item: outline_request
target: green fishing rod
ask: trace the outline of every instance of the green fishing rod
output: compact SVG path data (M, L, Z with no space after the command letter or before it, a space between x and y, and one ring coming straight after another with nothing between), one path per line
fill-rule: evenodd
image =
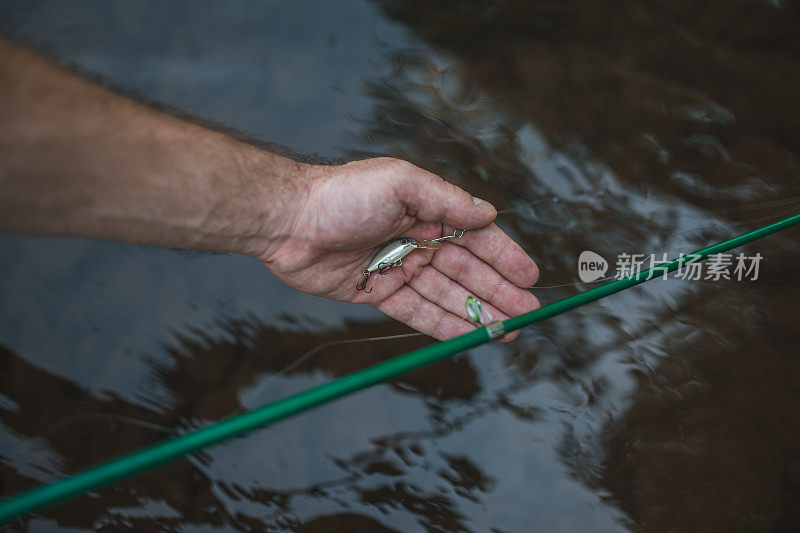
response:
M0 523L88 491L93 490L150 469L222 441L265 426L373 385L392 379L493 340L507 333L598 300L695 262L704 260L713 254L722 253L800 223L800 213L782 220L659 265L566 298L527 313L502 321L495 322L460 336L424 347L255 409L165 441L99 465L61 480L42 486L0 502Z

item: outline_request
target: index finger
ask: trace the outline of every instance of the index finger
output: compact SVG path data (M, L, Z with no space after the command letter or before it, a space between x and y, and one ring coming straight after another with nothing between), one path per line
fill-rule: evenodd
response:
M539 270L535 263L522 248L495 224L492 223L483 227L465 231L461 238L448 240L454 244L468 248L471 252L490 265L509 281L522 288L532 287L537 281L539 276ZM445 226L445 232L452 232L453 230Z

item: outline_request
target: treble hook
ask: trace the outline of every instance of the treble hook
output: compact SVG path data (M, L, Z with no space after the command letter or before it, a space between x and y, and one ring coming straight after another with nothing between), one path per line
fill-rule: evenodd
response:
M366 288L367 282L370 276L370 272L366 269L365 268L362 272L363 276L364 274L364 278L363 282L361 282L357 283L356 288L357 291L364 290L365 293L369 293L373 291L371 287L368 291Z
M378 270L379 274L383 275L387 275L390 269L393 268L398 267L402 265L402 259L388 265L384 263L378 263Z

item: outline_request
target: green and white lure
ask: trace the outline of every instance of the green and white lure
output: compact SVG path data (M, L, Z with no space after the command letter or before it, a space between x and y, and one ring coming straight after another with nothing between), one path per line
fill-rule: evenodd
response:
M481 302L472 296L468 296L465 303L467 316L476 328L487 326L493 323L494 321L493 317Z
M368 294L372 289L366 290L366 285L369 278L373 272L378 271L381 275L386 274L389 269L401 266L403 258L415 249L437 249L442 247L444 240L461 238L466 230L460 229L456 229L453 234L444 236L434 239L417 241L408 237L399 238L385 245L376 255L368 265L362 272L364 279L356 285L356 290L363 290Z

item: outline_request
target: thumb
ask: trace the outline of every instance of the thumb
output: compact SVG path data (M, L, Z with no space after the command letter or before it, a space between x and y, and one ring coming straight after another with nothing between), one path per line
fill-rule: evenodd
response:
M436 175L409 164L410 169L406 170L403 177L396 181L398 199L405 204L408 213L425 222L440 222L455 228L470 229L486 226L496 218L497 212L494 206L487 201L474 197L463 189L442 179Z

